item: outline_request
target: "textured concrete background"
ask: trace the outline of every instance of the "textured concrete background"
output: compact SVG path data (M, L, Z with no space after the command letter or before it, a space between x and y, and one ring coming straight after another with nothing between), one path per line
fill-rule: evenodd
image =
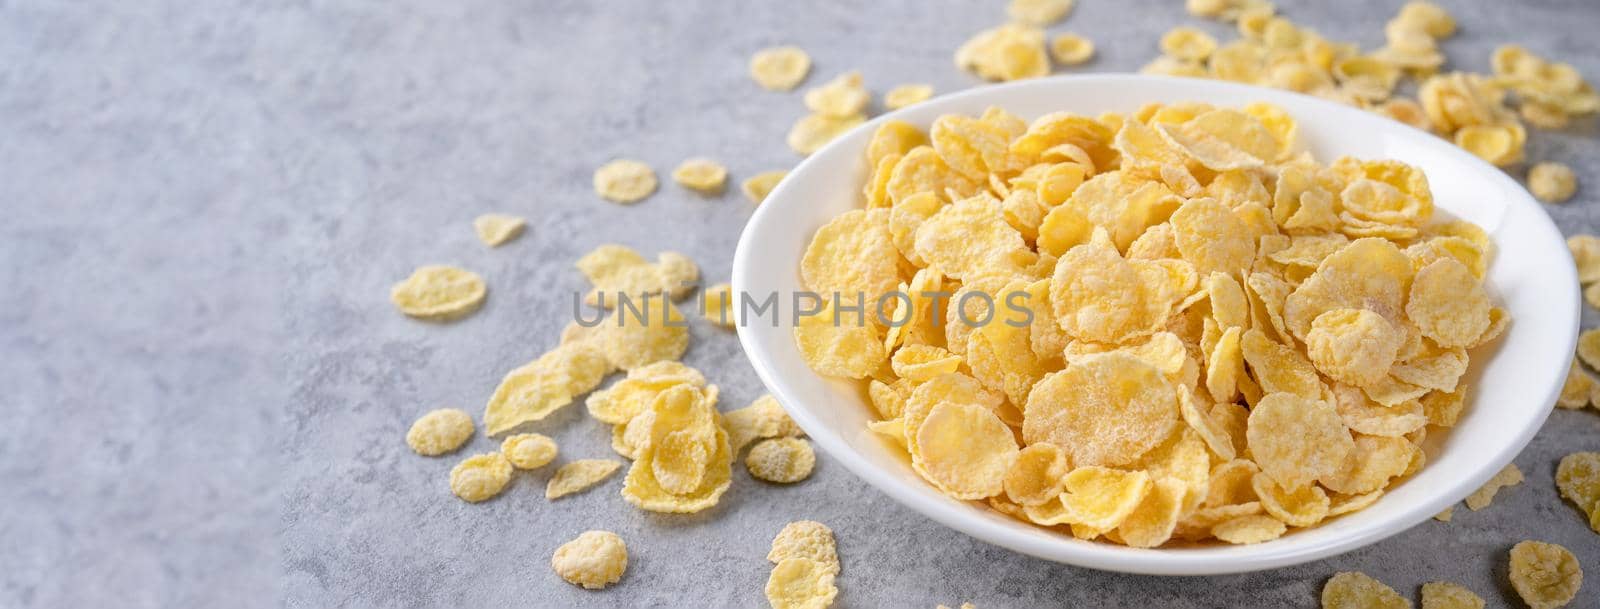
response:
M417 414L451 404L478 413L502 373L549 348L569 315L569 293L585 286L571 262L603 241L690 253L711 281L723 279L749 206L737 193L706 199L670 185L634 208L601 203L589 189L592 168L618 155L645 159L663 172L693 154L725 160L737 179L797 162L781 138L802 111L799 95L763 92L745 77L749 53L772 43L799 43L816 58L810 85L857 67L876 92L902 82L928 82L944 93L978 84L951 66L951 51L974 31L1003 21L1003 2L922 2L381 0L67 2L0 0L0 394L0 607L426 607L761 607L768 541L785 522L811 517L835 528L843 561L839 607L927 607L971 601L982 607L1312 607L1323 581L1336 570L1366 570L1411 596L1425 580L1460 581L1498 606L1516 605L1504 573L1506 549L1527 537L1563 542L1589 566L1589 582L1575 607L1600 608L1600 540L1556 494L1551 476L1560 455L1600 447L1600 414L1559 410L1517 462L1529 476L1488 510L1425 524L1356 553L1297 567L1225 578L1156 578L1096 572L1026 558L944 529L866 487L824 454L810 480L781 489L751 480L741 467L720 507L692 517L641 513L618 498L620 475L594 491L551 503L540 492L549 472L520 474L502 498L469 506L447 493L446 474L456 459L411 455L400 438ZM1600 6L1592 0L1521 3L1449 0L1462 32L1443 45L1455 66L1484 71L1493 45L1515 40L1600 78L1592 37ZM1179 0L1085 0L1058 30L1086 32L1101 50L1085 71L1130 71L1154 56L1159 33L1182 22L1223 33L1224 27L1185 16ZM453 325L420 324L394 312L387 287L422 263L457 263L486 275L492 295L482 312ZM1568 234L1600 229L1600 150L1592 119L1565 133L1534 133L1528 156L1572 163L1587 183L1573 202L1547 208ZM557 579L547 564L555 546L592 527L618 531L631 547L631 566L620 586L584 592ZM1335 38L1375 46L1399 1L1285 2L1284 13ZM744 405L763 391L731 334L698 324L687 360L722 386L724 407ZM563 458L610 457L607 430L571 408L540 427L561 442ZM491 252L473 239L470 218L489 210L525 214L533 225L521 240ZM479 435L467 453L496 446Z

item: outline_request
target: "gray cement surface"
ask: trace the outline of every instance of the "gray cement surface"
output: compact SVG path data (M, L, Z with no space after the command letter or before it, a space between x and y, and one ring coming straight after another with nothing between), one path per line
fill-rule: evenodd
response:
M917 515L863 484L825 454L810 480L785 488L757 482L737 467L732 489L716 509L692 517L641 513L619 498L620 476L593 491L551 503L540 493L549 471L519 475L504 496L477 506L453 499L445 482L454 458L418 458L400 440L417 414L450 404L478 413L503 372L550 348L570 314L569 294L586 286L571 262L601 242L684 251L700 263L707 281L723 280L750 206L735 192L706 199L669 184L632 208L601 202L590 192L590 171L615 156L643 158L665 175L682 158L705 155L727 162L736 180L797 162L782 137L803 110L798 95L761 91L745 75L749 54L770 44L800 44L816 59L809 85L856 68L877 93L902 82L928 82L944 93L980 84L951 65L952 50L974 31L1002 22L1004 2L419 0L252 0L104 2L0 0L0 486L0 607L759 607L769 565L763 557L773 533L792 519L817 519L835 528L843 563L838 607L929 607L972 601L979 607L1310 607L1333 572L1365 570L1412 597L1427 580L1462 582L1496 606L1519 606L1506 581L1505 551L1526 537L1556 541L1575 551L1591 573L1576 608L1600 608L1600 539L1555 492L1552 471L1564 453L1600 449L1600 413L1557 411L1517 462L1529 477L1482 513L1458 509L1453 523L1428 522L1366 549L1302 566L1229 577L1160 578L1107 573L1044 562L981 543ZM1493 46L1513 40L1600 78L1593 40L1600 4L1590 0L1523 2L1446 1L1462 31L1443 45L1455 67L1485 72ZM1179 0L1084 0L1056 31L1084 32L1099 45L1099 57L1073 72L1132 71L1154 56L1160 33L1182 23L1224 34L1224 26L1187 17ZM421 324L394 312L387 287L423 263L456 263L484 274L492 295L476 316L448 325ZM1533 132L1528 158L1570 163L1586 183L1571 202L1546 208L1568 235L1600 229L1600 148L1592 118L1562 132ZM547 565L554 547L591 527L615 530L630 544L632 561L621 584L595 593L562 583ZM1398 1L1284 2L1283 13L1334 38L1376 47ZM697 323L687 360L722 387L724 408L746 404L763 391L732 334ZM608 432L573 407L538 427L561 442L563 458L609 457ZM524 214L532 224L521 240L491 251L474 240L469 221L484 211ZM464 451L485 452L496 445L480 434Z

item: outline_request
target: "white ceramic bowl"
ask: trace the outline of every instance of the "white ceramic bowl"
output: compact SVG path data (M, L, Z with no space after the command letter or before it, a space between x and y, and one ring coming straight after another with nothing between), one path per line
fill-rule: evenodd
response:
M801 163L769 196L747 224L735 254L732 283L736 293L779 293L783 317L775 328L767 317L738 330L744 349L766 386L817 444L856 475L903 504L943 524L984 541L1049 560L1106 570L1165 575L1223 574L1288 566L1356 549L1416 525L1475 490L1519 453L1544 421L1562 385L1576 340L1580 302L1574 267L1559 231L1519 184L1500 171L1442 139L1360 110L1288 92L1206 80L1126 75L1091 75L1050 78L979 88L937 98L875 119L843 136ZM895 118L927 128L939 114L977 114L994 104L1028 119L1062 109L1092 116L1107 111L1130 112L1148 102L1198 101L1235 107L1260 100L1280 105L1300 122L1300 143L1325 164L1342 155L1404 161L1424 168L1439 208L1484 227L1498 247L1488 278L1514 321L1497 344L1474 353L1471 396L1459 425L1430 439L1428 464L1418 474L1396 485L1371 507L1258 545L1140 549L1081 541L1005 517L976 503L947 498L917 476L904 459L866 428L872 411L852 382L821 377L805 365L794 343L789 318L790 293L802 290L798 262L814 231L832 217L862 204L860 190L867 173L863 150L877 124Z

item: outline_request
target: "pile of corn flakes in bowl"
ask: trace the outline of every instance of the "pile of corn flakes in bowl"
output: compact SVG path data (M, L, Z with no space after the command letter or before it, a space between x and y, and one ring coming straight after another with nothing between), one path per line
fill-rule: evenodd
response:
M1470 492L1512 458L1542 422L1566 364L1558 354L1538 353L1525 366L1501 363L1514 317L1521 333L1570 342L1577 312L1554 307L1549 319L1523 320L1518 309L1540 300L1527 289L1574 290L1556 278L1537 286L1497 287L1498 269L1553 260L1551 276L1564 271L1560 235L1516 183L1441 141L1392 142L1390 132L1344 132L1345 121L1399 127L1322 101L1227 84L1111 76L1010 85L958 95L880 119L797 168L750 223L735 262L735 293L787 287L816 294L819 305L782 329L747 323L740 333L759 373L816 441L870 482L939 521L1016 550L1077 564L1151 573L1216 573L1291 564L1361 546L1416 523ZM1495 196L1502 230L1549 238L1506 263L1489 230L1435 207L1464 192L1456 174L1471 175L1479 196ZM1392 150L1446 166L1444 177L1383 154ZM760 278L762 264L797 267L798 282ZM1482 202L1449 201L1450 210L1493 219ZM1172 560L1114 555L1129 548L1163 548ZM1485 405L1490 396L1523 396L1525 404ZM1516 387L1484 384L1516 370ZM1434 468L1440 484L1406 484ZM861 193L838 203L841 180ZM1492 444L1466 448L1485 434L1498 434ZM1067 102L1103 90L1102 100ZM1357 143L1319 141L1330 133ZM1457 439L1455 425L1477 426Z

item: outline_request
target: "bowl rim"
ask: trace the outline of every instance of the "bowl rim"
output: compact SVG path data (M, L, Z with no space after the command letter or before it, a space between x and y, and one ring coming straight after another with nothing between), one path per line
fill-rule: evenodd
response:
M912 484L864 459L836 431L793 395L792 380L782 377L754 334L740 325L738 333L743 352L762 381L807 435L853 474L897 502L945 526L978 540L1050 561L1103 570L1150 575L1213 575L1239 573L1291 566L1355 550L1416 526L1475 490L1516 457L1538 432L1551 410L1532 417L1489 460L1498 465L1474 472L1397 515L1327 543L1284 547L1271 542L1226 548L1255 550L1222 557L1200 552L1208 547L1145 549L1083 541L1059 535L1025 534L979 518L972 501L923 501ZM942 96L873 118L834 140L796 165L790 174L802 173L843 146L853 146L854 135L908 115L934 112L930 108L963 105L971 101L1015 90L1058 87L1062 82L1113 87L1133 82L1207 90L1237 97L1241 104L1257 101L1293 100L1357 122L1375 119L1410 129L1417 145L1464 163L1521 195L1505 205L1539 212L1534 229L1547 233L1546 238L1565 240L1558 228L1521 185L1503 171L1437 136L1365 111L1299 93L1215 80L1131 74L1110 73L1056 76L975 87ZM796 183L784 180L758 206L743 230L731 265L733 293L745 293L752 274L760 271L752 260L762 229ZM1582 305L1573 287L1569 307L1551 307L1547 314L1566 316L1570 321L1563 352L1572 353L1576 344ZM1549 271L1566 275L1564 285L1577 285L1576 269L1569 256L1565 263ZM1543 403L1554 404L1566 373L1563 369L1544 392ZM830 379L814 374L807 382L826 382Z

